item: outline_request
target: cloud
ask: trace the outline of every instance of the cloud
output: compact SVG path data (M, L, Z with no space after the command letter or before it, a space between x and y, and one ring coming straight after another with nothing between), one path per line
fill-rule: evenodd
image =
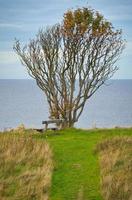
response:
M125 50L124 51L124 55L128 56L132 56L132 41L127 41Z
M123 2L116 1L112 3L112 0L108 3L106 0L103 4L102 0L101 0L100 4L96 4L94 0L93 8L94 8L100 11L105 17L105 18L109 19L113 21L131 21L132 19L132 8L131 10L132 5L131 3L127 4Z
M0 28L15 28L22 29L23 28L22 25L13 23L0 23Z
M17 56L15 53L16 52L10 51L0 51L0 65L3 64L10 64L8 65L13 64L19 63L17 62L19 61Z
M121 14L123 15L118 14L115 14L111 15L107 15L107 18L111 19L109 20L119 21L123 20L124 21L132 21L132 15L128 14Z
M20 0L18 4L18 0L6 0L1 2L0 13L0 33L1 37L0 42L0 67L1 65L0 74L1 74L3 70L7 71L8 78L11 72L10 73L11 66L17 66L21 64L17 56L13 51L12 48L14 41L15 37L19 39L23 44L28 43L28 38L34 38L39 29L43 27L44 29L47 25L51 25L61 21L64 13L69 7L69 9L86 6L90 6L94 9L97 10L103 14L105 18L112 22L113 26L118 29L118 28L123 30L123 38L127 39L126 47L121 58L122 66L131 66L132 48L132 37L131 33L132 29L131 25L132 19L132 0L123 1L125 0L116 0L118 1L112 0L109 1L105 0L73 0L74 1L68 0L36 0ZM127 67L125 70L127 71Z

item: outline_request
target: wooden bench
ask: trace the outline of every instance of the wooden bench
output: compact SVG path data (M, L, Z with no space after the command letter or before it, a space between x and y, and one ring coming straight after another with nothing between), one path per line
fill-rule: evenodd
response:
M45 124L45 130L49 129L48 128L48 125L51 124L56 124L56 126L61 124L65 121L62 119L54 119L56 120L52 120L42 121L42 124Z

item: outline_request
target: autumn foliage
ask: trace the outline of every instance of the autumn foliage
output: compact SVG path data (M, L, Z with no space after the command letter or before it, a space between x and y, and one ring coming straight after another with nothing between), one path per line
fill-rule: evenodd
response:
M83 9L78 9L74 11L70 10L68 11L64 14L63 29L65 36L70 37L84 36L87 33L91 34L93 36L99 36L105 34L112 33L112 27L111 23L104 19L104 18L100 13L88 8L81 8Z
M30 41L29 44L21 48L20 41L15 42L14 49L19 56L22 62L26 67L30 76L31 76L35 79L37 84L46 95L49 106L50 119L62 119L66 122L61 127L72 127L78 120L84 108L86 102L107 80L111 78L118 68L115 64L121 53L124 47L124 41L122 38L122 34L121 30L115 30L110 22L108 21L98 12L89 8L79 8L75 10L68 10L64 15L62 23L40 31L35 39Z

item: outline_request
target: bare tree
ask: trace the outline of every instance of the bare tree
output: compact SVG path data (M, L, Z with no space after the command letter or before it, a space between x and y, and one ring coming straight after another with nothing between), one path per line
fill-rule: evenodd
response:
M16 52L19 56L22 62L26 67L30 76L36 80L38 86L43 90L46 95L49 106L50 118L55 119L64 119L63 127L72 127L78 120L84 108L86 102L97 90L100 86L106 82L106 80L110 79L118 68L115 64L124 47L124 42L122 39L122 34L120 30L116 30L112 27L111 23L104 19L102 15L89 8L83 8L72 11L68 11L64 14L64 18L62 23L40 31L35 39L30 41L28 45L21 48L20 42L16 41L14 48Z

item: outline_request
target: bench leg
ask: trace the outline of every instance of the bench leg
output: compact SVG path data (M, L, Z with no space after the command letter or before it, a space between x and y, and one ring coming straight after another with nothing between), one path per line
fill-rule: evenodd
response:
M48 123L46 123L45 126L45 131L46 131L48 127Z

